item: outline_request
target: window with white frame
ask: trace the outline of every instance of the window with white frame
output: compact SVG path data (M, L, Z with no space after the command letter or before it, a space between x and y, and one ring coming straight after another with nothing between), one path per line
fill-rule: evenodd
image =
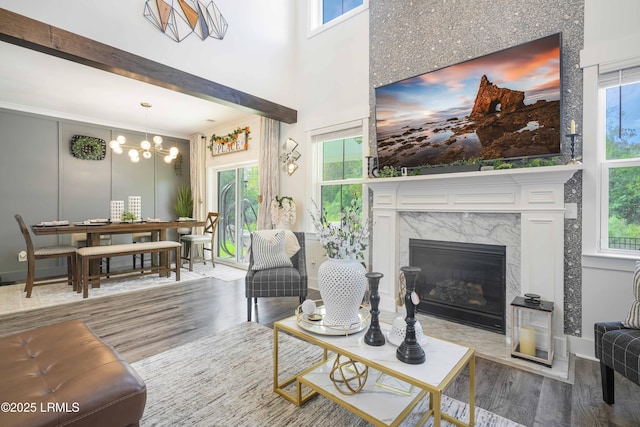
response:
M363 131L362 124L316 133L312 136L316 157L316 201L321 209L325 212L326 219L330 221L339 221L341 212L354 200L358 200L358 204L362 209L362 185L359 181L363 176Z
M310 29L312 33L324 27L327 27L335 24L354 15L367 8L369 0L310 0Z
M622 251L640 251L640 67L637 67L599 74L599 94L604 132L600 132L600 145L599 156L601 168L601 249L617 252Z

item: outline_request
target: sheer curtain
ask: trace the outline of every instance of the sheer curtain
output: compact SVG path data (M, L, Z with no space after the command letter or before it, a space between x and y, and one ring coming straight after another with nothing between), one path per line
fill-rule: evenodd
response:
M279 150L280 122L269 118L261 117L261 132L259 160L259 189L260 193L258 215L258 230L267 229L272 229L272 225L270 211L270 206L271 200L279 193Z
M205 202L206 198L205 192L206 188L205 178L206 174L206 150L207 138L203 135L197 134L190 137L190 179L194 205L194 215L196 220L200 221L204 221L207 215ZM199 227L194 230L198 235L204 231L202 227Z

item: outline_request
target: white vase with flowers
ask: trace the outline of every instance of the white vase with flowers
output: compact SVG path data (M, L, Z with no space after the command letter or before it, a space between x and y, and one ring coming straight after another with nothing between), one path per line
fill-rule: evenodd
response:
M369 233L368 223L363 223L360 213L359 200L355 199L343 210L339 221L332 222L327 220L325 211L321 211L314 201L315 212L310 212L316 232L328 258L318 269L318 286L325 308L324 325L341 327L350 330L360 325L359 310L366 290L367 282L365 275L366 271L360 260L364 259L363 253L367 248Z

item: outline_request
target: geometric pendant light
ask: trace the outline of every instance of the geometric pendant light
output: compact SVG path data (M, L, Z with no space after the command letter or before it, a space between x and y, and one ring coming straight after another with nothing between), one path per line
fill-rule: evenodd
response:
M166 163L170 163L177 158L179 152L178 148L174 146L169 149L163 149L163 139L159 136L154 136L151 143L148 139L148 134L146 128L147 124L145 124L145 139L137 145L128 144L124 136L120 135L108 144L114 154L118 155L123 153L126 150L131 162L138 163L141 156L145 159L150 159L155 155L162 158ZM148 112L152 105L143 101L140 105L146 109L146 117L145 121L148 121Z

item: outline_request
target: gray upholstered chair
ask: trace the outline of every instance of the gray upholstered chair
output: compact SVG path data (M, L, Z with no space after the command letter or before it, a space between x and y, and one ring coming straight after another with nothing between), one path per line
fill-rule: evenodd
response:
M31 297L33 287L50 284L63 283L67 283L73 285L73 289L76 290L75 264L76 260L76 247L65 245L34 248L29 231L21 215L15 213L15 218L18 223L21 232L25 240L27 256L27 275L24 289L27 299ZM35 261L43 259L53 259L56 258L66 258L67 266L67 274L60 276L50 276L35 278Z
M600 322L594 324L595 354L600 361L603 399L607 404L614 404L614 371L640 386L640 329L625 328L621 322Z
M253 270L254 260L254 234L251 235L251 247L249 265L245 281L247 304L247 321L251 321L251 316L252 310L251 299L253 298L256 305L258 297L283 297L298 296L301 303L307 298L308 284L305 254L305 236L303 232L293 232L297 239L300 248L291 258L292 267L278 267L259 270Z

